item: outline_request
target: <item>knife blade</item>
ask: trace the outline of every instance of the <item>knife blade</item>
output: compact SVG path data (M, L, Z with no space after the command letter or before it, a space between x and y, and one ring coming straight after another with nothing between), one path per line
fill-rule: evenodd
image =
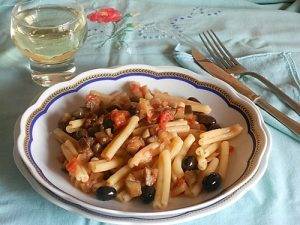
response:
M192 55L196 63L202 68L210 74L215 77L225 82L234 88L235 90L248 98L261 108L264 110L297 135L300 135L300 123L290 118L275 108L259 95L254 92L249 88L245 85L240 82L234 77L230 74L212 62L196 49L192 47Z

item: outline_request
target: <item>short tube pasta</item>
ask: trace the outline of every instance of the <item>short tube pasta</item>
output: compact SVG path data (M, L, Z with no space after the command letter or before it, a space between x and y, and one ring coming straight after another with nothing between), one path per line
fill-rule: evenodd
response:
M74 120L70 121L68 126L66 126L66 130L68 133L72 133L78 131L81 126L83 125L85 120L83 119L76 119L78 120Z
M217 158L215 158L211 160L206 169L204 172L205 175L209 175L209 174L214 172L218 170L217 169L219 164L219 159Z
M70 140L66 140L66 142L61 145L61 149L63 154L67 160L67 161L71 161L72 159L77 157L78 154L76 149L75 147Z
M171 159L172 161L175 157L180 151L183 145L183 141L182 140L179 136L177 136L172 139L171 148L170 155L171 153Z
M171 126L166 128L166 131L171 132L181 133L188 132L190 129L189 125L179 125L177 126Z
M93 161L89 162L89 167L94 173L99 172L101 172L113 169L118 167L122 165L123 161L124 160L117 158L119 159L113 159L110 161L103 162L103 160L95 161Z
M125 185L125 179L122 179L112 185L111 186L113 187L118 191L124 187Z
M173 122L168 122L166 125L167 129L169 127L183 126L188 125L188 122L186 120L180 119L181 120L171 121Z
M163 178L164 180L163 173L163 162L162 157L159 157L158 162L158 176L156 184L156 189L155 196L153 204L154 209L155 208L162 208L161 202L163 187Z
M161 154L162 154L163 168L163 178L164 176L163 183L162 188L163 188L161 200L161 207L164 208L167 206L169 199L170 190L171 178L171 160L170 153L168 150L164 150Z
M65 143L68 139L77 149L78 147L78 141L69 135L59 128L55 128L53 131L54 137L61 143Z
M77 165L76 168L75 173L75 177L77 181L87 182L89 180L89 176L87 172L87 171L84 166L80 165Z
M170 153L168 150L164 150L164 151L160 153L158 167L158 176L157 191L155 195L154 203L154 207L163 208L167 206L169 199L170 192L171 176L171 160Z
M216 151L219 147L220 146L220 142L216 142L212 144L211 144L205 148L204 149L204 157L206 158Z
M130 171L130 167L127 165L124 166L120 169L107 179L107 184L111 186L112 186L122 179L127 175L128 175Z
M129 167L132 168L135 166L138 166L141 161L142 163L145 159L150 158L151 158L159 153L159 151L152 151L157 148L158 148L160 144L157 142L153 142L155 143L150 143L150 144L146 146L135 154L133 158L129 160Z
M198 164L198 168L200 171L204 171L207 167L208 162L206 158L199 156L197 158Z
M135 116L131 117L126 127L115 137L103 151L101 154L102 157L108 160L111 160L116 153L122 145L130 135L138 124L139 120L139 118L138 116Z
M182 171L181 163L184 157L187 153L189 149L194 142L195 141L195 137L191 134L189 134L184 141L181 149L175 158L172 164L172 170L177 178L181 178L184 174L183 169Z
M228 165L229 153L229 143L228 141L224 141L221 143L220 154L220 160L219 165L218 172L224 181L224 178L225 180Z
M199 145L207 145L216 142L221 141L228 140L235 137L241 133L243 129L239 124L237 124L227 128L213 130L211 131L205 132L201 134L200 135Z
M210 156L209 155L206 159L208 163L209 162L213 160L211 159L218 157L219 155L219 153L217 152L212 153Z

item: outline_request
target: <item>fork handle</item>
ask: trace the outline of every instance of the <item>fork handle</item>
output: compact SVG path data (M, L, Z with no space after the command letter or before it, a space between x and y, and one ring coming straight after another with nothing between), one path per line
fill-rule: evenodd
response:
M299 104L295 101L292 99L277 87L263 76L254 72L246 72L244 73L240 73L241 76L248 75L253 77L257 79L267 86L281 101L285 103L299 115L300 115L300 104Z
M291 131L297 135L300 135L300 123L288 117L283 113L278 110L271 105L265 100L261 98L257 98L259 99L256 99L255 104L262 108L264 110L276 119L281 123L291 130Z

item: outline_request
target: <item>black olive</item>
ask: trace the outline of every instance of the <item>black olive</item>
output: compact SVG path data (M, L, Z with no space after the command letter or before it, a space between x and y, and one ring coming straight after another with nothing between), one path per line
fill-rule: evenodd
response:
M220 187L221 183L221 178L220 174L214 172L205 177L204 178L202 182L203 189L208 192L211 192L216 190Z
M189 97L188 100L196 102L201 103L199 100L193 97Z
M76 118L76 119L80 119L85 117L87 114L88 112L89 114L89 109L85 107L80 107L80 108L72 113L72 116Z
M156 190L155 189L153 186L148 186L146 185L142 187L142 193L140 197L140 199L141 199L143 203L147 204L151 203L154 199Z
M197 169L197 161L195 156L186 156L182 161L181 168L182 166L183 171L188 171Z
M97 198L102 201L107 201L112 199L116 197L117 193L116 189L114 187L106 186L102 186L97 189L96 194Z
M204 114L196 114L197 118L197 121L201 124L205 125L206 129L210 129L208 128L210 127L215 124L216 124L216 119L214 117Z
M212 125L207 129L209 130L213 130L221 128L217 123L216 123Z
M104 129L108 129L109 128L113 129L114 128L114 124L112 120L110 119L104 119L103 124Z

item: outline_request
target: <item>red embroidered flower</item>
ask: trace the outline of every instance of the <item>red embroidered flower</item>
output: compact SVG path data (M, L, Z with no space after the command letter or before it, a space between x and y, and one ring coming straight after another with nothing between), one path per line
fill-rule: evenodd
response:
M102 8L98 10L89 14L87 17L90 21L95 22L102 23L117 22L121 20L122 19L122 15L121 12L113 8Z

